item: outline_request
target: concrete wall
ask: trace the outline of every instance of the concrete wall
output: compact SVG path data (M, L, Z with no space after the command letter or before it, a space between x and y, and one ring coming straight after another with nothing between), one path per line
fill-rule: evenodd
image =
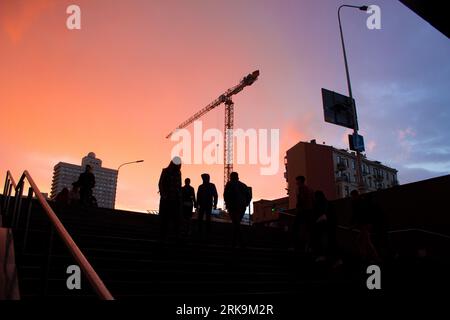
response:
M390 229L407 228L418 228L450 234L450 175L403 185L371 193L374 201L380 208L384 215L386 224ZM339 222L347 226L350 222L351 216L351 206L350 199L340 199L332 202L338 212Z
M395 230L416 229L421 229L450 236L450 210L449 206L450 196L450 175L440 177L378 191L372 193L374 203L380 208L379 213L383 216L384 228L387 232ZM450 255L450 239L417 231L410 231L389 233L389 246L401 250L415 250L423 247L435 255ZM339 225L350 226L352 213L350 199L340 199L332 202L337 213ZM354 240L354 236L350 232L340 231L340 239L342 244L347 244Z
M288 209L289 199L288 197L272 200L266 200L262 199L253 203L253 207L254 211L252 217L252 221L255 223L260 223L266 221L271 221L279 219L280 216L279 211ZM274 211L271 210L274 209Z

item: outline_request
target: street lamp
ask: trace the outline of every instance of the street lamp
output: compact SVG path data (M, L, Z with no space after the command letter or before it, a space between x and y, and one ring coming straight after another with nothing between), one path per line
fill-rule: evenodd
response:
M145 161L143 160L136 160L138 161L133 161L124 163L119 166L117 171L119 172L120 168L125 165L136 163L140 163Z
M367 11L369 7L364 5L364 6L345 5L341 5L338 9L338 17L340 33L343 52L345 66L346 74L348 89L349 96L352 107L354 122L354 136L358 138L358 125L356 107L354 103L351 86L349 71L347 58L342 27L340 15L340 10L345 7L350 8L354 8L358 9L362 11ZM357 155L357 177L358 189L363 192L365 188L364 186L362 174L362 166L361 155L360 151L356 151Z
M145 161L143 160L137 160L135 161L127 162L120 165L117 170L117 182L118 180L119 172L121 167L127 165L137 163L141 163ZM115 203L117 192L117 183L116 185L116 190L114 202L114 206L115 208Z

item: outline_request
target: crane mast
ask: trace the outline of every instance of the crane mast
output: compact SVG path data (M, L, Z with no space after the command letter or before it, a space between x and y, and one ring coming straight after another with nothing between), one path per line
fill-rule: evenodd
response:
M259 74L259 70L256 70L243 78L239 84L225 91L225 92L212 102L185 121L180 124L177 128L165 137L169 138L178 130L186 127L210 111L221 105L223 103L225 106L224 141L224 186L229 180L230 173L233 171L233 139L234 117L234 104L231 97L242 91L246 87L252 85L258 78Z

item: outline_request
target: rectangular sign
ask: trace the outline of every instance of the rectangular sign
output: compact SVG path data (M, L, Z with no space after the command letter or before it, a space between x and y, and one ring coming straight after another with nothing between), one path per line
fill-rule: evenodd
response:
M363 136L359 135L351 134L348 135L349 142L349 146L350 150L360 152L364 152L365 150L364 141Z
M355 123L353 113L353 109L350 98L344 95L322 88L322 95L324 114L324 121L352 129L354 129ZM354 104L354 98L353 101Z

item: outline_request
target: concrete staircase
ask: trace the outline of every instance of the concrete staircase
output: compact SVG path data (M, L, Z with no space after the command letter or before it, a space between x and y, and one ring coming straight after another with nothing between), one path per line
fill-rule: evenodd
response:
M230 245L231 239L231 225L223 223L213 223L211 236L207 241L194 238L176 244L173 240L163 246L159 241L159 216L104 209L54 208L59 217L77 244L86 256L115 298L158 297L195 297L199 299L215 297L253 297L257 296L286 297L303 293L357 290L367 293L366 282L366 267L350 256L344 257L344 266L338 270L333 270L327 265L318 265L307 258L287 249L289 245L288 234L279 229L243 226L248 248L242 249L232 249ZM25 244L25 231L28 217L24 213L20 217L18 227L14 231L14 238L21 299L32 299L45 297L97 299L87 280L82 279L82 290L67 290L67 266L76 264L56 234L52 236L50 225L37 202L29 218L29 230ZM447 272L449 264L426 260L404 259L388 262L383 265L383 289L402 290L407 288L420 289L438 284L445 288L446 283L450 283Z
M287 250L288 240L287 234L281 230L243 226L248 245L246 249L232 249L230 245L231 239L231 225L222 223L213 223L210 239L206 240L195 239L195 232L192 240L186 239L178 243L173 242L163 245L158 241L159 229L157 216L104 209L81 209L67 208L55 210L63 223L113 295L117 298L148 296L222 296L249 295L290 295L299 290L308 290L308 287L333 286L348 280L341 274L335 273L331 280L328 272L319 268L293 252ZM66 286L67 267L75 263L55 233L51 239L51 228L37 204L30 215L29 228L26 245L24 241L27 216L21 215L18 228L14 232L21 298L30 298L46 296L90 298L95 296L87 281L82 281L82 290L68 290Z

